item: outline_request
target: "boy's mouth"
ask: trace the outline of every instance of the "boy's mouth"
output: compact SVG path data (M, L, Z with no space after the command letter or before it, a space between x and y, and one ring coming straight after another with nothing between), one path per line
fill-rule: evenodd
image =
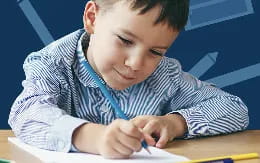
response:
M133 80L137 78L133 75L126 75L123 73L121 73L115 69L116 72L123 78L127 80Z

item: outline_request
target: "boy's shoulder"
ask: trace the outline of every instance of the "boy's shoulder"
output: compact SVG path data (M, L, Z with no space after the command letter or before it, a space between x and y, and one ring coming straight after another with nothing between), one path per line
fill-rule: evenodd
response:
M53 61L62 60L66 62L70 65L73 63L76 50L78 41L80 37L84 31L83 29L80 29L65 36L51 43L42 49L33 53L29 54L25 61L25 63L27 63L33 61L34 59L38 59L41 58L41 60L46 60L48 63L51 59Z
M153 74L154 75L159 77L162 76L166 76L170 78L174 78L178 76L178 75L182 70L182 68L180 62L176 59L167 57L163 57L160 63Z
M169 87L176 87L178 84L180 75L182 72L182 70L181 65L179 61L173 58L165 57L163 57L160 63L156 69L148 79L146 80L149 84L151 86L158 90L162 89L162 84L164 89L169 89Z
M163 65L165 65L169 67L167 68L172 68L176 69L176 68L180 70L181 69L181 65L179 61L177 59L168 57L164 56L166 57L163 57L163 63L162 61Z

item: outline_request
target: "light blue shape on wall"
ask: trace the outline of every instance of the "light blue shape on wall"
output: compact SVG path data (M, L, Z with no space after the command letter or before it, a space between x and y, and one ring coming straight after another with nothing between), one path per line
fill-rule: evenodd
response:
M221 22L254 13L254 11L251 0L191 0L190 3L190 13L188 21L186 26L185 27L186 30L189 30Z
M218 52L212 52L214 53L209 53L202 58L197 64L193 66L191 70L188 72L190 73L198 78L202 76L205 73L216 63L217 55L218 57Z
M19 0L17 1L20 7L25 15L29 21L40 38L42 42L46 45L54 41L54 40L52 36L39 16L31 4L29 0Z
M246 80L260 76L260 63L240 69L223 75L207 80L207 82L213 83L217 85L217 86L221 88L235 84Z

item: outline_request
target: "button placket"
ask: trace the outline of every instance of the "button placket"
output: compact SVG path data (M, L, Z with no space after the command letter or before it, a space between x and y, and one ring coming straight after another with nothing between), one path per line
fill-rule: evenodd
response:
M109 112L110 108L109 110L108 105L107 107L105 103L103 103L100 108L101 111L105 113Z

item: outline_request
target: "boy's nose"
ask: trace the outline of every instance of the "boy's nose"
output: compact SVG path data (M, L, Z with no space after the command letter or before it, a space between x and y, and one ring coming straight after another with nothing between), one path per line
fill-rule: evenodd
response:
M132 54L132 55L130 54L125 61L125 65L131 68L131 69L136 71L142 69L142 68L144 65L144 56L139 53L140 54Z

